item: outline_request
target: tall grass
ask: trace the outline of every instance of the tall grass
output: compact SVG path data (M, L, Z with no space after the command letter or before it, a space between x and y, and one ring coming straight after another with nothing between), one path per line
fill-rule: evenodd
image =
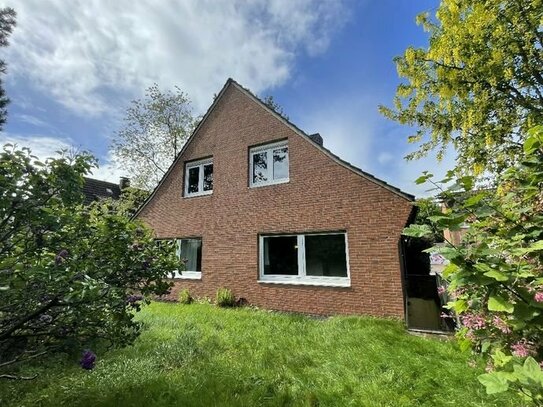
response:
M475 378L482 370L467 367L468 355L461 353L452 342L418 337L407 334L399 322L362 317L337 317L321 320L308 317L247 309L221 309L205 304L186 305L153 303L138 315L146 328L133 346L98 355L98 361L94 371L83 371L71 360L60 358L30 369L41 374L34 382L0 382L0 405L13 406L322 406L508 406L519 405L517 400L487 396Z

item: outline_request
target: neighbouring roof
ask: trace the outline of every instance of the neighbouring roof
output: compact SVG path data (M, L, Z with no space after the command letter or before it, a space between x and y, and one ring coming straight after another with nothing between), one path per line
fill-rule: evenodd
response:
M157 191L175 166L184 152L217 104L229 86L234 86L241 91L276 117L289 127L295 132L327 155L337 163L359 175L409 201L413 201L415 196L405 192L370 174L342 159L323 146L322 141L322 137L317 133L310 135L299 128L288 119L283 116L267 105L248 89L241 85L232 78L228 78L224 86L215 98L213 102L194 130L161 180L147 199L140 207L133 217L137 216L154 196Z
M87 205L93 202L101 199L108 198L119 199L121 192L119 184L91 178L84 177L83 193L85 194L84 204Z

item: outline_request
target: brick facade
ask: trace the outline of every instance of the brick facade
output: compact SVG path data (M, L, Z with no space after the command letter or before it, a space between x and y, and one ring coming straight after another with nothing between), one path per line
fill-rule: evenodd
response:
M238 297L243 297L251 304L270 309L320 314L366 314L404 318L404 304L400 266L399 244L401 231L408 221L412 208L409 196L388 187L341 164L234 82L229 81L201 124L147 204L140 210L138 217L155 230L157 238L202 237L202 280L176 280L170 297L175 300L180 288L188 288L193 296L213 298L218 287L228 287ZM341 288L258 283L258 235L265 233L291 232L301 233L316 231L347 231L351 287ZM254 145L288 139L290 172L290 179L288 183L249 189L249 147ZM212 195L187 198L183 196L184 167L186 162L213 155L214 183Z

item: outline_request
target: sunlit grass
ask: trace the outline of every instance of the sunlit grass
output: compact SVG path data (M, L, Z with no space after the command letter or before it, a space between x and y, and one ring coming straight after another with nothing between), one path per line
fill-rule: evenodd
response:
M84 371L73 361L58 359L32 369L41 373L34 382L0 382L0 405L27 406L281 406L511 406L519 404L509 399L486 396L476 377L482 370L467 367L468 354L461 353L451 341L422 338L407 334L400 322L362 317L338 317L322 319L247 309L220 309L211 305L195 304L187 305L152 303L138 315L145 325L143 333L133 346L98 355L99 360L94 371Z

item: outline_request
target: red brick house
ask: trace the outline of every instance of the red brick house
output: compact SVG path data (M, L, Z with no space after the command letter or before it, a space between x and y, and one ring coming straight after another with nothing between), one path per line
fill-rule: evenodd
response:
M213 297L218 287L226 287L252 304L266 308L318 314L366 314L404 318L404 299L401 268L400 235L412 215L413 197L343 161L322 146L322 139L317 135L309 136L270 108L233 80L229 79L158 186L136 215L153 229L158 239L177 239L181 259L185 259L187 271L177 276L171 298L176 299L180 288L188 288L191 295Z

